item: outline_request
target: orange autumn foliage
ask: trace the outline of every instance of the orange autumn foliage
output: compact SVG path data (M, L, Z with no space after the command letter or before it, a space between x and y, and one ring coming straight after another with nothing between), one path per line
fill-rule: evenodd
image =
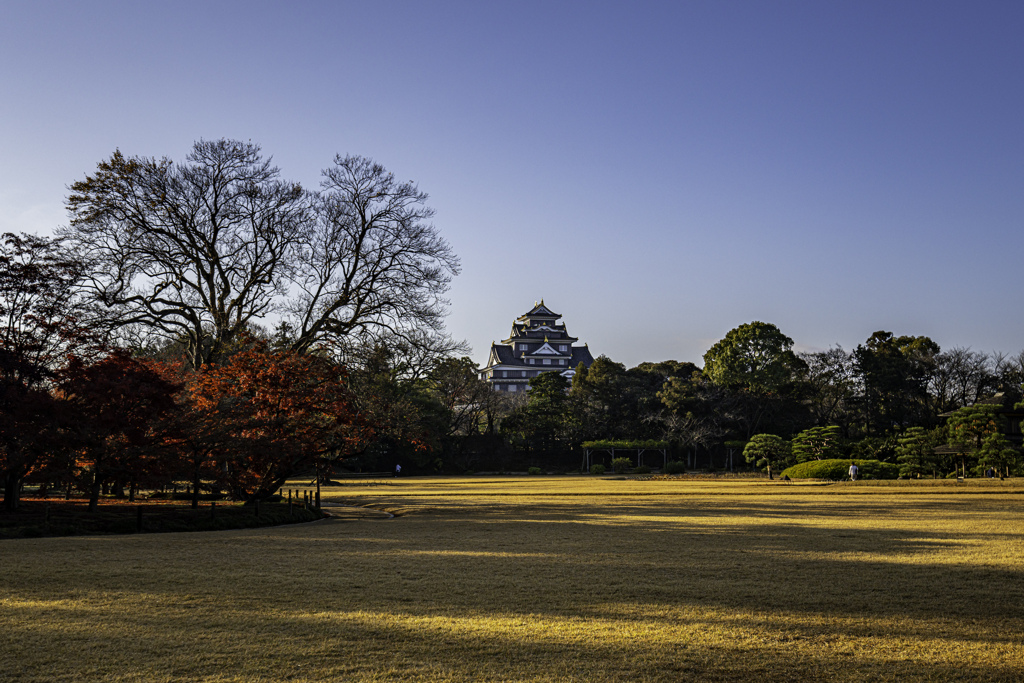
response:
M318 356L271 350L264 341L251 340L249 347L233 355L222 365L205 368L193 377L187 390L189 401L195 410L216 420L231 436L216 453L218 482L237 498L249 500L267 497L279 488L289 476L313 469L318 459L328 454L342 454L354 451L371 436L372 430L356 411L346 382L347 376L344 367Z

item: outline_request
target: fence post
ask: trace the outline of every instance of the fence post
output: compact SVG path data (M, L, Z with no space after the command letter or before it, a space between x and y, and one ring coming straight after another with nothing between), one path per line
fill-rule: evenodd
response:
M143 532L143 510L141 505L136 507L137 513L137 532Z
M211 504L211 518L215 518L216 516L216 501L212 501Z

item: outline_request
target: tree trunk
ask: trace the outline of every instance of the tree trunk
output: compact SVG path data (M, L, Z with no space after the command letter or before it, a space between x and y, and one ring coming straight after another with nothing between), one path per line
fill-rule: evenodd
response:
M772 466L768 465L767 470L769 477L770 480L773 480L773 476L772 472L771 467Z
M90 488L90 495L88 507L88 512L96 512L98 505L98 500L102 485L98 473L94 476L94 480Z
M199 503L200 475L200 468L196 466L193 473L192 492L192 498L191 505L192 509L198 509Z
M7 512L15 512L19 506L20 478L12 473L8 473L5 478L4 485L4 507Z

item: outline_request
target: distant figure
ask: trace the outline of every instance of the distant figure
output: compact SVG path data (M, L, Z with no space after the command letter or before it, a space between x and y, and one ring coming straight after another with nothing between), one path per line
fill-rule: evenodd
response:
M859 468L855 463L851 463L849 470L849 476L851 481L856 481L859 473Z
M994 478L995 476L995 470L991 467L987 469L985 473L987 478Z
M395 477L398 477L400 474L402 469L400 464L396 464L394 474Z

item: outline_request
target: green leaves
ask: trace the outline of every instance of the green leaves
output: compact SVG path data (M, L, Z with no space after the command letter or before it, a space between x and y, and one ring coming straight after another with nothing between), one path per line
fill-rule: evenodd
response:
M733 329L704 355L704 375L713 382L722 386L746 388L756 392L775 392L792 377L794 370L802 366L802 362L791 352L793 341L772 324L755 321Z
M836 425L826 427L816 427L805 430L796 435L792 440L792 451L798 463L814 460L821 460L837 458L842 456L840 445L841 439L840 428Z
M745 446L743 453L747 462L754 464L760 468L768 470L770 474L773 467L777 467L783 464L790 456L790 444L780 437L770 434L755 434Z

